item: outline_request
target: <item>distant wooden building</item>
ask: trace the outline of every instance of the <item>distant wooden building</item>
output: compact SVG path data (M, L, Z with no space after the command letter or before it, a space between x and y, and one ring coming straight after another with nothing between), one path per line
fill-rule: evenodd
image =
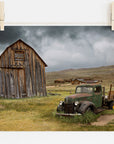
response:
M90 78L86 78L84 79L72 79L72 84L85 84L83 83L89 84L103 82L99 80L94 80Z
M37 96L45 96L46 94L46 87L45 70L46 64L42 59L36 52L33 48L21 40L19 40L17 41L5 49L5 51L1 54L0 59L0 96L4 98L19 98Z

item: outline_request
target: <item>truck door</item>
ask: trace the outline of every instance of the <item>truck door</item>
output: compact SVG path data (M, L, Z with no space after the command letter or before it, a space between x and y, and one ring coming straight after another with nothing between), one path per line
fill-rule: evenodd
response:
M102 90L101 86L95 86L94 89L94 100L93 100L96 107L101 107L102 105Z

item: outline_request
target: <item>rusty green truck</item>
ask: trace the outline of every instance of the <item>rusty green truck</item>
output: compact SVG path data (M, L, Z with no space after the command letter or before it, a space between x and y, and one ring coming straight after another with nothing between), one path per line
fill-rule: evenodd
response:
M78 85L76 88L75 93L76 94L65 97L64 101L61 101L57 108L57 112L60 112L61 115L61 112L65 114L74 114L78 113L83 114L88 111L91 111L95 113L98 113L99 111L107 108L108 109L114 109L114 97L111 97L111 88L108 96L105 96L104 86L103 88L101 85L102 84L81 84L83 85ZM59 113L58 114L59 116Z

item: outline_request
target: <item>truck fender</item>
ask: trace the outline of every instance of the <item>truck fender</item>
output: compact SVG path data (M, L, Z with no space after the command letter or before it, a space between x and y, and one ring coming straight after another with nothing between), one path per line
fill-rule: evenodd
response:
M96 110L96 108L94 104L95 103L93 103L89 101L84 101L82 102L81 102L79 107L77 111L78 112L82 114L84 114L89 107L90 107L93 112L97 111Z

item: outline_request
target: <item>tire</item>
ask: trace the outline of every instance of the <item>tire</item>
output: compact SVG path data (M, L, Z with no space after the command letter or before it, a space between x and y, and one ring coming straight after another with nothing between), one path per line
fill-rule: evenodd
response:
M86 114L86 112L90 112L94 114L95 114L95 111L90 107L88 107L85 112Z
M114 110L114 101L113 101L109 103L109 109Z
M92 112L91 107L87 107L83 112L79 112L82 114L89 113L87 112Z
M88 107L85 112L93 112L91 108L92 107Z
M86 112L92 112L91 108L89 106L86 110Z

